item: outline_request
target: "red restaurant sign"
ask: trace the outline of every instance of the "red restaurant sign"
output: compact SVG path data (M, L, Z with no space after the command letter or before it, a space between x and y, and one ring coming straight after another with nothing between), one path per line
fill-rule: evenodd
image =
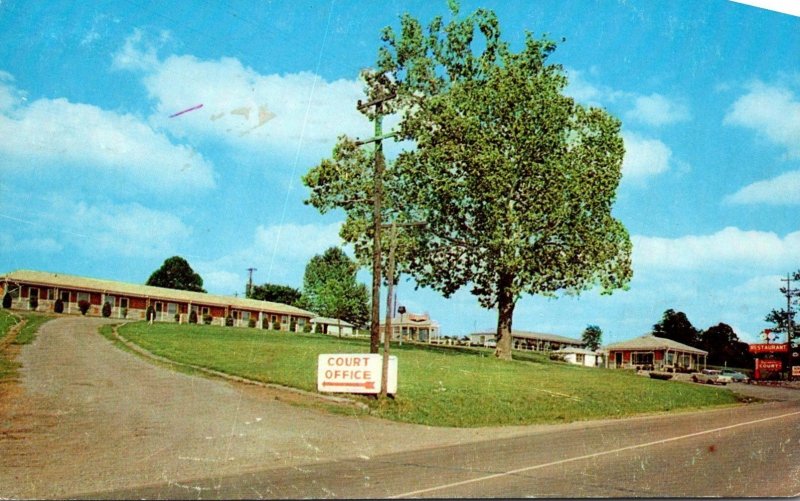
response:
M789 349L788 343L768 343L764 344L749 344L749 352L754 353L787 353Z

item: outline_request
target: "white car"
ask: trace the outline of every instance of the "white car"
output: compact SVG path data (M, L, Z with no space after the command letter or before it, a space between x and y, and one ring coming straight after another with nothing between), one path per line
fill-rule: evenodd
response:
M726 375L723 375L721 371L710 369L703 369L702 371L692 374L692 381L699 383L710 384L717 384L724 385L733 382L732 378Z

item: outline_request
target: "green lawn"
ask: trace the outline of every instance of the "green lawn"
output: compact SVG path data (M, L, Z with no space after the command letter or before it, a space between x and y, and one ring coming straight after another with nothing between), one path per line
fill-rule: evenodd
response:
M735 403L738 399L727 389L645 378L626 371L581 367L548 361L541 355L526 355L524 360L505 362L497 361L488 350L466 350L392 345L392 353L399 358L398 393L396 399L382 402L366 397L353 397L370 405L373 415L395 420L429 425L466 427L566 422L581 420L620 417L643 413L698 408ZM152 352L176 361L204 367L256 380L316 391L317 355L324 353L368 353L368 341L341 339L315 334L293 334L259 330L191 325L133 323L120 327L120 334Z
M11 343L17 345L27 344L33 341L36 332L41 325L53 317L33 312L11 312L4 309L0 311L0 341L5 340L13 326L17 324L24 319L26 323L18 333ZM16 376L20 364L10 358L6 350L0 350L0 381L12 379Z

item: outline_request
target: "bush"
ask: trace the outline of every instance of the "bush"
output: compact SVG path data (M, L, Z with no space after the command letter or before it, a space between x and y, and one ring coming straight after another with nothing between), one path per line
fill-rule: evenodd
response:
M110 303L106 301L103 305L102 310L102 316L107 318L111 316L112 311L112 307Z
M54 306L54 312L57 313L63 313L64 309L64 304L63 302L60 298L55 301Z
M251 328L257 327L256 326L257 322L254 318L250 318L248 322L248 326Z
M205 325L209 325L212 323L213 319L212 315L208 314L204 314L203 317L203 322Z
M29 305L31 310L36 310L38 307L38 298L31 296L29 300Z
M176 323L180 321L180 315L179 313L175 313L174 316L174 320Z
M192 310L189 315L189 319L188 320L190 324L197 324L198 320L198 316L196 311L194 310Z
M10 293L6 293L3 298L2 304L3 308L7 309L11 307L13 298L12 297Z
M265 329L269 329L270 325L267 317L264 317L262 320L262 328Z
M272 324L272 330L279 331L281 330L280 325L281 324L277 321L274 321Z
M303 332L306 333L310 333L312 329L310 323L306 323L303 327Z
M230 327L234 325L234 320L232 316L230 315L228 315L225 320L225 325Z
M322 334L323 332L323 328L322 324L318 323L316 325L315 323L314 331L315 333Z
M91 305L89 301L85 300L79 300L78 305L79 309L82 315L86 315Z

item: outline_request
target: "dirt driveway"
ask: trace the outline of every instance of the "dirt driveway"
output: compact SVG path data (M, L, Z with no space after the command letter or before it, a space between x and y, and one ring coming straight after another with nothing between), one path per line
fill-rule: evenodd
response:
M537 427L484 428L463 430L406 425L365 417L339 416L306 407L293 406L276 400L276 391L184 374L154 364L119 349L96 332L104 320L69 316L45 323L33 343L23 347L18 359L23 365L20 388L0 405L0 498L52 498L169 482L197 495L191 480L350 457L372 457L380 454L527 433Z

